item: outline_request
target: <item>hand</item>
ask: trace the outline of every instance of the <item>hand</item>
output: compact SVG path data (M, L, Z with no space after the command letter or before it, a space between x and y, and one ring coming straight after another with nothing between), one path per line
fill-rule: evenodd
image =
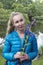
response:
M20 52L17 52L14 56L15 59L20 58Z
M28 59L29 59L27 54L23 54L25 55L21 56L20 61L22 61Z
M24 59L25 55L21 55L21 52L17 52L14 56L15 59L19 58L20 60L23 59Z

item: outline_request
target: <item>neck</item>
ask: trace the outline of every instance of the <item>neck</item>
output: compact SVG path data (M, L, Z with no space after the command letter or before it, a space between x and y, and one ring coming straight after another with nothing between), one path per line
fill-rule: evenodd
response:
M18 30L16 31L20 34L24 34L24 30L18 31Z

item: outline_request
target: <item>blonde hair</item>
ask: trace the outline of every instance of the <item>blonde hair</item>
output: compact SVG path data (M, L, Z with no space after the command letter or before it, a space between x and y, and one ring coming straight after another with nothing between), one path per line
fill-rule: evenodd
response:
M14 21L13 23L13 17L16 15L20 15L24 18L22 14L23 13L17 12L12 12L9 19L7 26L7 29L6 34L11 33L13 30L14 32L15 27L13 25Z

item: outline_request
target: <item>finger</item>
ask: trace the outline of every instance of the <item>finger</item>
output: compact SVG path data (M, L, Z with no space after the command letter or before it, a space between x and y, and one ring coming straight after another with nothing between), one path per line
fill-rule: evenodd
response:
M20 52L15 53L18 54L20 54Z
M25 56L20 56L20 60L21 59L25 58Z
M26 60L24 59L20 59L20 61Z

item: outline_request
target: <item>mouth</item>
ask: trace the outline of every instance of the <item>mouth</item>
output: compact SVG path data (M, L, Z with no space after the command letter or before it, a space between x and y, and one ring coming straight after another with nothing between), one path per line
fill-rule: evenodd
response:
M22 26L19 26L19 28L22 28Z
M19 26L19 28L23 28L25 26Z

